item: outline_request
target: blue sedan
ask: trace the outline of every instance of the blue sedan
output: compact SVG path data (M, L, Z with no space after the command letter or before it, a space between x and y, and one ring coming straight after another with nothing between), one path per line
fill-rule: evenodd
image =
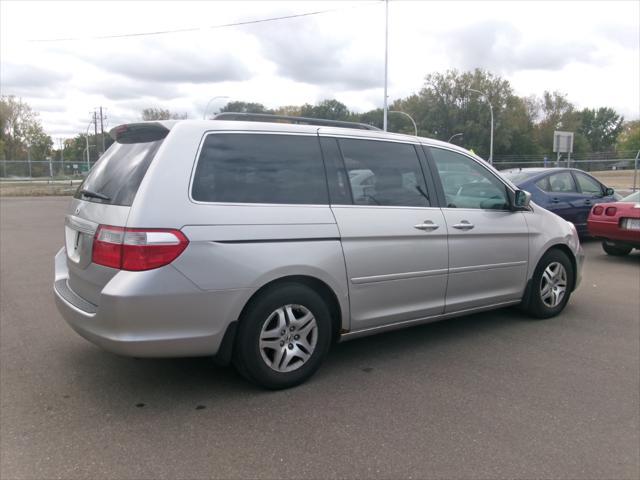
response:
M587 226L587 218L592 206L597 203L605 203L617 201L618 197L612 188L607 187L590 175L581 170L569 168L523 168L500 171L500 173L521 189L530 192L535 203L553 212L574 224L580 235L588 235Z

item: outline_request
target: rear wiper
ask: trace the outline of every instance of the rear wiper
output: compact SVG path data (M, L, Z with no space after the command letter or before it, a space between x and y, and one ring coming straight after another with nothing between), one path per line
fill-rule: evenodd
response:
M96 198L107 201L112 200L107 196L99 192L95 192L91 190L85 189L83 189L79 192L83 195L90 198Z

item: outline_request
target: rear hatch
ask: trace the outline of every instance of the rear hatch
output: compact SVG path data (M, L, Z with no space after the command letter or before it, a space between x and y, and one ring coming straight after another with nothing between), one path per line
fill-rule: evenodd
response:
M131 206L140 185L150 165L169 131L166 127L159 123L126 124L115 128L110 133L115 141L94 166L76 192L65 220L65 243L69 276L69 286L74 292L93 304L98 306L101 290L119 270L92 263L94 236L100 224L118 227L125 227Z

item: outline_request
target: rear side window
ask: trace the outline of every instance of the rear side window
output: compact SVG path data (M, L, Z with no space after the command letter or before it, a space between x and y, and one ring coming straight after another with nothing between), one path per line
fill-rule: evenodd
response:
M345 163L354 205L407 206L425 207L429 206L428 194L416 150L414 145L370 140L340 139L339 143Z
M206 137L195 173L192 189L192 198L197 201L210 202L291 204L328 204L328 191L320 149L317 137L289 135L247 134L211 134Z
M568 172L560 172L549 176L549 192L558 193L576 193L577 191L572 175Z
M115 142L103 155L90 171L87 177L76 193L74 197L93 202L114 205L131 206L134 198L151 162L162 144L163 139L138 143L121 143ZM100 198L81 193L82 191L95 193L107 198Z

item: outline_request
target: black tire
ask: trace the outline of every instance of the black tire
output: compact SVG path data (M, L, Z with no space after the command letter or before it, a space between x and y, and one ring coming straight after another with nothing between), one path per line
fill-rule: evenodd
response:
M632 251L632 247L620 245L611 242L606 240L602 240L602 246L603 250L609 255L614 256L626 256Z
M288 388L301 384L313 375L320 366L330 347L332 336L332 323L329 309L322 297L310 288L304 285L296 283L284 283L270 288L251 301L240 319L233 357L233 362L238 372L248 380L262 387L275 390ZM300 366L293 371L283 372L277 371L270 367L263 358L260 346L260 338L263 327L270 316L278 309L287 305L300 305L307 309L315 319L317 330L317 334L315 346L309 358Z
M552 249L545 254L539 262L532 278L531 287L526 304L522 306L524 311L531 316L538 319L544 319L553 317L559 314L565 307L570 297L572 288L574 284L575 274L572 263L566 253L558 249ZM555 263L559 263L564 269L566 273L566 289L559 303L553 307L546 304L541 293L543 285L543 276L546 269Z

